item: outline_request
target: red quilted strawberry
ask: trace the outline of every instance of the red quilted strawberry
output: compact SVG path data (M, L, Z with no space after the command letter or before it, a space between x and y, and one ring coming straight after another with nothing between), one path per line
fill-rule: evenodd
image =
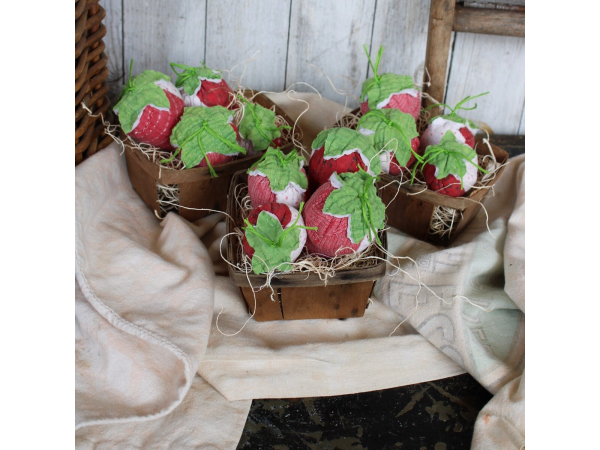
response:
M461 196L468 192L477 181L477 170L488 173L477 165L477 153L466 144L458 142L454 134L449 130L442 138L439 144L428 146L423 157L423 174L428 188L438 193L455 197Z
M367 137L379 155L382 171L394 175L399 175L403 170L407 171L420 156L418 152L419 146L419 139L414 118L410 115L394 109L373 110L362 116L357 125L359 132Z
M467 97L457 104L455 108L451 108L446 105L440 104L430 105L427 109L438 106L444 106L449 108L452 112L446 115L438 116L432 119L428 127L421 137L421 149L423 150L428 146L438 144L447 131L451 131L454 135L459 143L463 143L474 149L475 141L474 135L477 127L473 122L457 115L456 112L460 110L472 110L476 108L477 104L470 108L465 108L463 105L469 101L488 94L488 92L472 97Z
M159 72L147 70L132 79L130 67L130 77L114 110L118 115L123 132L132 137L139 142L149 144L165 150L173 150L170 141L171 131L179 121L183 111L184 103L178 91L167 76Z
M171 144L178 149L170 159L161 161L166 163L172 159L181 151L181 158L186 168L209 166L208 167L212 176L217 176L213 166L232 160L240 154L246 154L245 149L238 144L241 140L237 128L232 122L233 117L230 111L220 106L213 107L186 107L181 120L173 130L171 138Z
M354 173L333 174L327 182L320 186L307 202L304 212L304 218L306 225L318 229L308 231L307 250L311 253L332 257L365 250L374 239L378 240L377 232L384 227L385 207L377 193L374 183L375 178L362 170Z
M349 172L356 172L362 169L373 175L378 175L381 171L381 165L376 151L367 138L357 131L347 128L333 128L320 132L312 144L312 153L309 163L309 182L312 193L321 185L327 182L334 171L339 174Z
M234 93L223 78L221 72L210 69L203 63L203 67L193 67L174 63L170 63L171 67L177 76L175 85L179 88L186 106L208 106L206 107L219 106L228 107L233 104ZM177 72L176 68L183 69L182 72Z
M362 85L361 100L362 102L360 107L362 114L366 114L368 111L376 109L397 109L412 116L416 120L420 116L421 102L421 96L413 81L412 77L390 73L378 74L378 69L384 48L380 46L375 65L371 61L369 53L365 44L364 48L374 75L373 77L366 80Z
M303 168L304 160L294 149L286 156L278 149L269 148L257 163L248 170L248 189L252 205L256 207L263 204L274 202L283 203L296 208L307 199L308 179Z
M246 225L244 229L243 245L244 253L251 258L254 273L265 273L276 269L283 272L291 269L290 263L292 263L297 259L305 245L307 237L307 233L301 213L304 203L300 204L300 211L288 205L277 203L266 203L252 210L245 221Z

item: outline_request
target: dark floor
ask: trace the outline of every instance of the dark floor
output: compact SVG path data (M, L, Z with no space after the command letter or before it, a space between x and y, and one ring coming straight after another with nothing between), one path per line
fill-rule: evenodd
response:
M237 449L285 450L316 449L383 450L387 449L442 450L469 449L473 433L474 422L479 412L492 396L469 375L464 375L408 386L366 393L342 396L283 400L279 399L254 400Z

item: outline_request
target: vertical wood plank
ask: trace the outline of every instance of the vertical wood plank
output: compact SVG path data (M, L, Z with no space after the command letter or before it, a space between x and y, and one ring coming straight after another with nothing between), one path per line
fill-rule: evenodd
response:
M453 106L469 95L475 95L483 92L490 91L488 95L476 100L478 107L475 111L461 111L460 114L464 117L483 122L497 134L518 134L525 97L524 74L524 38L472 34L468 33L457 33L445 104Z
M167 2L159 0L124 0L124 36L125 76L128 76L130 58L134 58L133 73L138 74L144 70L150 69L159 71L169 75L173 75L169 63L175 62L193 65L201 63L205 56L206 0L180 0Z
M290 4L292 0L243 0L207 0L206 64L210 67L229 70L252 57L256 51L261 50L257 59L248 63L244 74L244 65L237 66L231 75L225 74L227 79L239 79L243 73L242 85L257 90L266 90L278 92L284 89L285 67L289 26Z
M104 23L107 29L107 32L104 38L105 48L105 52L108 58L108 65L109 75L108 79L109 87L109 97L113 105L120 94L123 83L123 65L122 14L122 0L101 0L101 3L106 12Z
M518 134L521 135L525 135L525 105L523 105L522 115L519 127Z
M341 103L345 103L345 96L335 92L328 81L316 68L308 65L313 63L328 76L339 91L349 92L355 97L360 96L360 87L367 74L367 63L362 44L370 44L372 34L375 0L353 1L292 0L292 5L286 77L286 87L300 80L311 84L325 97ZM359 103L354 99L349 97L348 106L355 107ZM297 86L297 91L311 91L307 87Z
M427 39L428 20L430 4L430 0L378 0L375 14L371 52L376 55L379 46L383 45L385 49L379 69L379 73L393 72L393 73L412 76L417 84L422 83L424 70ZM367 77L373 76L372 71L369 66Z

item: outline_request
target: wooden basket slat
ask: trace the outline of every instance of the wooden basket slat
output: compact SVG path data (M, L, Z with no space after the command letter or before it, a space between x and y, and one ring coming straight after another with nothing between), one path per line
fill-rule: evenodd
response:
M77 0L75 4L75 27L76 33L75 56L75 144L76 164L105 147L111 141L105 136L103 124L99 117L91 117L83 107L82 102L91 110L93 115L106 115L110 107L109 100L107 96L109 88L107 81L109 75L107 66L108 59L105 53L105 46L103 39L107 31L105 26L102 22L106 15L104 8L95 0Z
M77 0L75 4L75 20L77 20L86 10L86 0Z

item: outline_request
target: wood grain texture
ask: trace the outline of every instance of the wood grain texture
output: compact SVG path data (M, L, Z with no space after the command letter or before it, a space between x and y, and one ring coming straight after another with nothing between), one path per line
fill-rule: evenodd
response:
M348 106L352 108L358 104L361 83L367 78L367 63L362 44L370 45L376 0L352 1L293 0L292 5L286 76L286 87L300 81L310 83L325 97L341 103L345 103L345 96L335 92L326 77L320 73L319 68L330 78L338 90L349 93L356 98L348 97ZM297 91L311 91L307 87L297 86Z
M240 78L243 73L242 85L256 90L283 91L284 85L290 8L291 0L264 0L260 1L250 0L208 0L207 10L208 14L206 40L206 62L209 67L229 70L237 66L231 75L224 73L227 80ZM260 54L256 60L248 62L247 65L241 64L249 59L260 49Z
M516 134L521 135L525 135L525 114L526 116L525 109L525 105L524 103L523 107L521 120L519 126L518 133Z
M491 91L487 96L477 99L478 108L473 111L461 111L460 114L464 117L483 122L489 126L496 134L518 134L525 97L524 38L491 36L466 33L457 33L447 91L444 103L453 106L466 96Z
M366 282L337 285L310 287L281 288L281 303L284 320L323 319L346 318L362 317L374 284L371 280Z
M421 83L423 79L427 38L428 19L430 4L430 0L377 0L372 39L371 53L376 54L380 45L383 45L385 49L379 69L379 74L389 72L412 76L417 84ZM372 76L372 69L368 67L367 78Z
M252 287L241 287L240 289L249 309L250 313L254 313L254 319L259 322L264 321L283 320L283 315L280 303L279 289L275 289L274 302L271 298L272 292L270 289L264 289L253 293Z
M109 87L109 97L113 105L120 94L123 83L123 43L122 34L123 30L122 15L122 0L100 0L106 12L106 16L104 20L107 31L104 40L106 46L105 52L108 57L108 65L109 75L108 79Z
M168 75L173 75L169 63L174 62L190 65L195 65L201 63L205 57L206 0L181 0L166 2L159 0L123 0L124 10L124 54L126 78L128 74L129 59L134 58L133 70L134 76L145 70L150 69L162 72Z
M444 98L446 87L446 79L452 35L452 28L455 6L455 0L431 0L428 27L428 33L425 64L431 78L431 84L429 87L425 86L422 90L438 101ZM440 108L433 108L431 114L436 115ZM433 103L429 100L425 99L423 104L427 106Z
M453 27L454 31L461 32L476 33L494 35L520 37L525 37L525 12L500 10L477 8L466 8L461 6L457 6L455 11Z

